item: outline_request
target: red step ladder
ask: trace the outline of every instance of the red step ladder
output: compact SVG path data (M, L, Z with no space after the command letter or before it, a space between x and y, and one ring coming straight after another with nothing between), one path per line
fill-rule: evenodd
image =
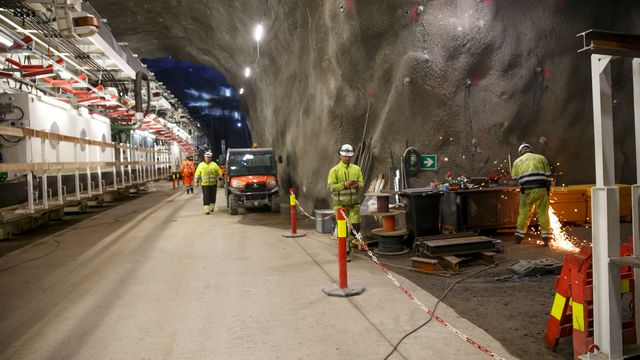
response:
M561 337L572 336L574 359L588 352L593 344L593 294L592 271L592 248L582 247L578 254L569 254L565 255L560 276L556 280L556 293L549 317L545 334L545 342L547 347L554 352ZM621 266L621 297L630 294L631 298L631 320L623 322L623 341L624 345L636 343L635 325L634 292L634 269L628 266ZM621 256L633 255L632 242L621 243Z

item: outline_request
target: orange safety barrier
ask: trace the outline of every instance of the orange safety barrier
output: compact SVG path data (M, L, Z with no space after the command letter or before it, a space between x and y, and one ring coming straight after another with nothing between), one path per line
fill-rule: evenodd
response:
M593 343L593 293L592 270L592 249L583 247L578 254L569 254L565 255L560 276L556 280L556 291L545 334L545 342L547 347L553 351L562 337L572 336L574 359L588 352ZM634 275L633 268L621 266L621 296L631 293L631 304L634 304ZM623 322L623 341L625 345L635 343L635 309L631 308L631 320ZM633 254L632 243L630 239L625 243L621 244L621 256L628 256Z

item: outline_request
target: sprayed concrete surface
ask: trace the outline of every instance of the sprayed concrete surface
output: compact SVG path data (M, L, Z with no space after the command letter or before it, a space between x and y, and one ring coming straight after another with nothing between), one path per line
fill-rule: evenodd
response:
M297 241L282 238L286 217L264 212L255 212L233 217L219 204L215 215L202 215L199 196L173 193L166 185L160 185L158 190L58 232L0 259L0 294L0 359L288 359L322 359L345 358L382 359L401 336L424 321L427 316L400 292L371 261L358 259L349 264L350 280L368 288L363 296L347 299L327 297L320 290L336 281L336 242L325 235L311 233ZM407 339L391 359L484 359L489 358L433 320L429 325ZM437 312L463 332L502 356L513 358L499 343L442 303ZM435 298L403 278L398 278L427 306L433 306Z
M559 184L594 183L594 165L590 57L576 53L582 45L576 35L591 28L640 34L640 3L636 0L605 1L597 0L333 0L255 0L233 1L192 0L90 0L107 20L115 35L143 57L171 56L216 67L238 88L244 87L243 103L255 141L264 146L271 146L286 160L282 179L296 186L305 206L327 204L324 178L331 165L337 162L337 149L343 142L358 143L363 139L372 139L373 164L370 179L381 173L388 174L392 156L396 167L407 144L426 154L439 155L439 170L422 173L412 184L418 187L443 178L448 171L469 177L496 175L507 169L508 153L515 160L517 146L524 140L549 158ZM613 62L614 123L616 142L616 177L618 182L633 183L635 175L633 124L631 68L629 59ZM266 34L258 49L251 29L262 21ZM253 75L248 80L242 76L245 66L253 67Z

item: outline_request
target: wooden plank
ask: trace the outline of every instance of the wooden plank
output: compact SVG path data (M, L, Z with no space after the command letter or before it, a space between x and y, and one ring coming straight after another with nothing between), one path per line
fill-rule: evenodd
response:
M414 269L418 269L431 272L437 271L441 271L443 270L436 259L430 259L418 257L413 257L410 259L412 262L412 266Z
M416 262L433 264L439 262L435 259L431 259L420 257L413 257L409 260Z
M481 252L480 255L481 260L486 263L491 264L495 263L495 256L498 254L494 252Z
M445 266L455 272L459 272L460 270L460 264L463 260L455 256L443 256L441 257L444 261L443 262Z
M434 240L424 241L424 243L434 247L441 246L461 245L488 242L493 242L493 239L487 237L481 236L474 236L472 237L463 237L446 239L438 240Z
M21 128L10 127L6 126L0 126L0 134L3 135L16 136L20 137L24 137L24 133Z
M494 239L482 236L475 236L471 237L454 238L437 240L424 241L420 243L421 245L420 249L430 256L440 256L466 254L479 253L485 251L490 251L495 250Z
M104 142L96 140L80 138L67 135L53 133L41 130L37 130L29 128L18 128L14 127L0 126L0 134L5 135L24 137L30 137L48 140L66 142L78 144L98 146L111 148L115 148L115 144L110 142Z
M14 127L0 126L0 135L5 135L23 137L30 137L53 141L67 142L70 143L116 149L130 149L137 152L150 153L169 153L169 150L157 150L150 148L144 148L127 144L117 144L109 142L104 142L96 140L82 138L66 135L53 133L41 130L37 130L29 128L18 128Z
M39 163L0 163L0 172L42 171L70 169L72 170L76 169L97 168L99 167L104 168L116 166L141 165L152 165L169 164L167 163L157 163L149 162L133 161L131 162L61 162Z

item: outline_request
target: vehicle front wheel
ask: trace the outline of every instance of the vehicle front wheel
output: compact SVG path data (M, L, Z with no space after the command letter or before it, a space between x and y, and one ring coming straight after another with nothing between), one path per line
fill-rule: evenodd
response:
M227 197L229 205L228 203L229 211L230 215L237 215L239 206L237 197L235 195L231 194L229 194L228 199Z
M281 209L280 198L278 195L271 197L270 208L270 210L275 213L280 213Z

